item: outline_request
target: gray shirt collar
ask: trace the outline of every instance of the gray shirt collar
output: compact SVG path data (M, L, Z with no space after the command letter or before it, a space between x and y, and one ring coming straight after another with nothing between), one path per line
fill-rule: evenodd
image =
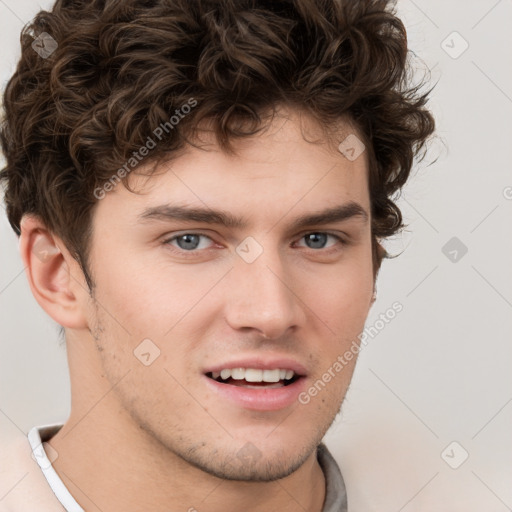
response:
M326 485L324 506L322 512L347 512L347 498L345 484L339 468L335 460L325 445L322 443L318 446L317 453L317 458L324 473Z

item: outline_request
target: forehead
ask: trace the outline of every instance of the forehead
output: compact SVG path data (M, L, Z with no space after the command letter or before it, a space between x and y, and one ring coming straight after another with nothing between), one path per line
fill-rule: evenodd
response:
M147 213L163 205L187 205L205 208L238 212L239 227L247 226L258 218L271 220L272 215L282 215L287 211L296 213L354 202L369 210L368 178L368 164L365 150L355 159L347 158L352 154L339 151L338 146L342 141L360 140L361 136L350 124L340 121L339 128L328 137L312 120L292 112L277 117L262 132L249 137L238 139L233 144L236 154L229 154L221 150L211 132L206 129L199 135L199 147L187 147L172 159L147 172L152 167L151 163L141 165L129 175L129 184L136 194L119 185L100 202L99 209L112 212L126 210L126 214L135 222L151 216Z

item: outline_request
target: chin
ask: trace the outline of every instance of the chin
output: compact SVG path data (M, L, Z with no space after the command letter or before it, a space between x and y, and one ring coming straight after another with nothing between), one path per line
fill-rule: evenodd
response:
M268 453L262 452L248 441L241 449L228 455L213 457L197 460L189 459L188 462L201 470L218 478L233 481L258 482L269 482L285 478L300 468L311 454L291 450Z
M186 462L211 475L225 480L253 482L268 482L277 480L287 477L301 467L315 451L323 436L319 432L312 436L310 430L307 438L302 431L292 433L286 430L273 432L267 429L256 431L252 428L252 435L247 435L227 438L221 441L197 444L185 452L177 453Z

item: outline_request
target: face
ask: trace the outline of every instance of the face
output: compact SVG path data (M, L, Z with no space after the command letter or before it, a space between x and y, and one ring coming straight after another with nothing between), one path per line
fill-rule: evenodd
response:
M373 288L369 197L365 154L351 162L333 148L305 141L298 116L292 115L287 119L277 118L266 132L238 143L238 156L227 156L212 141L207 150L191 148L148 179L132 174L130 184L138 193L134 194L120 184L99 201L94 214L90 266L95 284L94 301L87 314L103 373L115 387L116 398L134 423L173 454L204 471L226 479L265 481L283 477L294 471L311 455L339 411L353 372L355 357L340 369L334 363L359 338L370 307ZM338 215L299 224L299 220L337 208ZM189 218L175 207L202 209L203 215ZM307 129L314 133L312 121ZM346 127L345 136L354 131Z

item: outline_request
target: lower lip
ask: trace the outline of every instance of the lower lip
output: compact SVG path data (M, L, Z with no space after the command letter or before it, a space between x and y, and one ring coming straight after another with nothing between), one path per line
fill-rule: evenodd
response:
M233 402L237 405L246 409L264 411L275 411L283 409L298 401L298 395L305 389L305 378L301 377L291 384L278 388L269 389L267 388L257 389L231 385L218 382L204 375L207 385L216 393L222 397Z

